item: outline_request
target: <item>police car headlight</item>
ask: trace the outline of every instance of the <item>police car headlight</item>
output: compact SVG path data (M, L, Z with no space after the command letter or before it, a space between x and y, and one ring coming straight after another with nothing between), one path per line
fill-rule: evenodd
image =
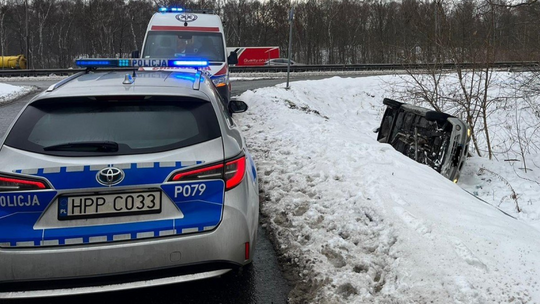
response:
M216 87L220 87L227 86L228 82L228 76L226 75L222 75L224 76L218 76L212 77L212 80L214 84Z

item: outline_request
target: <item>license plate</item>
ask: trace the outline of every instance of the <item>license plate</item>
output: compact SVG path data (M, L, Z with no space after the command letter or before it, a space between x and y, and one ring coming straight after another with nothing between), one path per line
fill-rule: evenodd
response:
M146 192L124 193L120 193L101 195L69 196L64 196L59 198L58 211L58 219L63 220L83 218L108 217L113 216L136 215L140 214L155 213L161 212L161 191L144 191Z

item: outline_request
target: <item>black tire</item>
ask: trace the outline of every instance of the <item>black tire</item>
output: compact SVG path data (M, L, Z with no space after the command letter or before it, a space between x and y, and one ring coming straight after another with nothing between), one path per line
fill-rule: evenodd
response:
M389 107L396 109L400 108L403 103L387 98L384 98L383 100L383 104L388 106Z
M447 118L452 117L452 116L446 113L438 112L434 111L430 111L426 113L425 118L429 121L435 121L441 123L442 123L446 122Z

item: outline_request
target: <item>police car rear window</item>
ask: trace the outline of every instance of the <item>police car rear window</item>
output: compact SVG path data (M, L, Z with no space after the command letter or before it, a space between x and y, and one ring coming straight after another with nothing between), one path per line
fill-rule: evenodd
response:
M220 137L220 130L216 115L210 102L196 99L173 97L142 97L78 98L68 98L40 101L32 104L23 112L6 139L5 145L28 151L52 155L69 156L123 155L160 152L194 145Z

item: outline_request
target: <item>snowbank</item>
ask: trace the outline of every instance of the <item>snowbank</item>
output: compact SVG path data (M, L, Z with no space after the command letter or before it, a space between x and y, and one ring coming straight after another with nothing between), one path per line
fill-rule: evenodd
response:
M508 163L475 159L469 161L460 185L453 184L428 167L417 163L396 152L390 145L378 143L372 130L379 125L383 109L382 100L390 90L387 85L400 79L392 76L357 78L334 78L317 81L293 82L291 90L285 90L283 85L246 92L239 97L251 107L245 114L235 116L243 130L257 165L264 197L261 210L277 244L281 258L300 281L290 294L292 303L429 303L540 303L539 274L540 232L531 225L537 217L513 219L493 206L479 200L461 188L500 187L498 183L488 182L477 175L480 163L495 172L507 167ZM530 190L520 193L522 199L536 205L539 187L530 181Z
M0 83L0 104L3 103L9 102L22 96L34 90L32 87L28 87L24 86L25 87L11 85L3 83Z

